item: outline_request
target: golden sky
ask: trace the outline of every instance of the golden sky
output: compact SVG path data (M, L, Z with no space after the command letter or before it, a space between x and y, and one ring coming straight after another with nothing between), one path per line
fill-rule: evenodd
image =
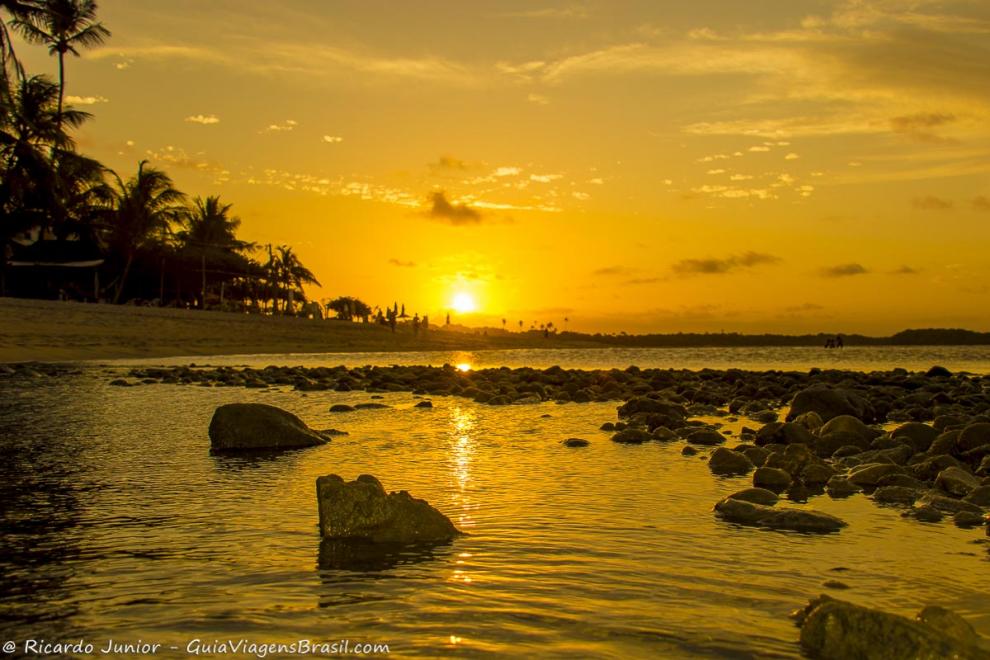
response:
M193 195L220 194L242 219L244 239L293 245L323 284L311 296L355 295L373 304L399 303L439 320L458 292L473 295L479 310L456 320L471 324L552 322L582 331L894 332L907 327L964 327L990 331L990 3L983 0L737 0L564 2L288 0L100 0L100 18L114 34L106 45L67 62L68 100L96 116L79 134L80 149L127 176L143 157L168 170L182 189ZM19 52L32 72L56 71L44 48L19 45Z

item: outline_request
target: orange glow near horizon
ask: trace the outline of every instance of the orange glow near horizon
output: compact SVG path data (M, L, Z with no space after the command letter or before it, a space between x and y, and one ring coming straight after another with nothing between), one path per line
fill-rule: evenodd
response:
M273 11L271 2L242 0L234 13L225 3L152 3L100 0L100 20L114 32L105 44L70 59L65 103L94 116L73 135L80 149L127 179L143 158L168 172L187 196L219 195L242 221L239 238L259 244L290 244L323 285L305 287L310 300L354 296L374 307L403 303L409 313L458 324L516 331L546 324L581 332L893 333L906 328L955 327L990 331L990 260L990 87L985 69L958 64L985 61L990 2L901 0L671 3L576 3L581 10L499 10L500 3L392 3L388 12L374 3L298 3L295 10ZM58 74L54 57L14 36L15 50L31 74Z

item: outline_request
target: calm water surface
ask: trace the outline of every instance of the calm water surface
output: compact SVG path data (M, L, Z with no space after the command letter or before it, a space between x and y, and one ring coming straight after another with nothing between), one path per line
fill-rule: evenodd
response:
M614 403L488 407L457 398L434 398L433 410L415 409L411 393L384 394L390 409L330 415L330 404L369 401L369 394L160 385L111 388L104 368L91 368L81 375L30 385L0 382L0 512L0 639L148 639L182 647L192 638L286 642L298 639L387 642L395 655L658 657L799 655L798 632L786 615L823 590L823 581L837 578L851 587L837 596L911 616L927 602L954 608L990 636L990 561L983 531L902 521L896 509L876 507L860 494L839 502L817 497L809 505L839 516L851 524L838 535L816 536L742 528L716 521L710 508L720 497L750 484L748 478L714 478L701 460L680 455L682 443L621 446L596 428L616 416ZM470 535L441 548L340 566L321 557L314 481L327 473L377 475L388 489L405 489L430 501ZM262 401L293 411L315 428L335 427L351 432L326 446L264 458L210 457L207 428L215 406L234 401ZM585 449L565 449L558 442L573 435L592 441Z

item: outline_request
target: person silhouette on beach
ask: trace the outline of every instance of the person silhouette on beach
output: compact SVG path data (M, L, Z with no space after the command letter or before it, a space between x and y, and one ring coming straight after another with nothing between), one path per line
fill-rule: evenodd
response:
M834 347L837 348L844 348L844 343L842 338L840 334L835 337L834 343Z

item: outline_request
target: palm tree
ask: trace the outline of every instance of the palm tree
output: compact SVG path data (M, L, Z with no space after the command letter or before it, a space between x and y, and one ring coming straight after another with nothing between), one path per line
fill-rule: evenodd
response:
M44 232L53 221L57 222L62 216L57 210L59 200L64 200L58 175L59 170L51 156L70 162L66 175L73 176L82 164L73 150L73 141L63 130L57 118L57 87L43 75L20 79L10 97L10 103L0 104L0 243L0 251L5 252L7 241L20 232L37 226ZM64 112L64 125L78 126L90 115L70 108Z
M231 204L223 204L218 196L210 196L205 199L198 197L194 200L193 205L181 218L183 229L176 234L181 246L187 253L199 257L202 277L202 305L205 309L207 284L206 271L207 258L227 268L241 272L247 270L246 258L240 253L254 246L247 242L237 239L236 232L241 222L239 218L230 215Z
M291 312L292 296L297 290L303 297L302 284L309 284L321 286L313 273L301 263L291 247L283 245L276 248L278 253L274 258L276 278L279 283L284 286L285 297L283 311Z
M114 174L117 186L114 208L110 216L109 239L111 244L125 261L113 302L119 303L135 256L139 251L164 242L174 223L181 219L186 210L184 205L185 195L175 188L169 176L162 171L146 166L148 161L141 161L136 175L126 182L122 181L118 175Z
M78 47L90 47L102 44L112 33L95 19L97 6L95 0L38 0L37 10L22 13L11 22L27 42L47 45L50 54L57 55L59 76L58 117L61 122L65 84L65 73L64 60L67 52L79 56Z
M2 12L9 14L14 20L26 18L30 14L38 11L38 4L33 0L0 0L0 73L3 77L3 84L0 88L0 94L4 94L10 90L11 81L9 67L13 68L17 78L24 78L23 68L16 56Z

